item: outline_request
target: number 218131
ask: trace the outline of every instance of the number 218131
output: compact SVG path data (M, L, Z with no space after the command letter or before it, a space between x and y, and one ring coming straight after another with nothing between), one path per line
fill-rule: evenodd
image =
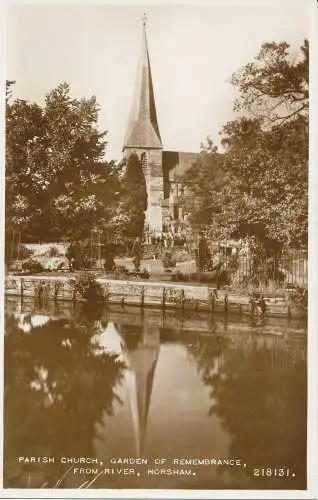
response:
M289 468L274 468L269 467L265 468L254 468L253 471L253 476L256 477L295 477L295 474L292 474Z

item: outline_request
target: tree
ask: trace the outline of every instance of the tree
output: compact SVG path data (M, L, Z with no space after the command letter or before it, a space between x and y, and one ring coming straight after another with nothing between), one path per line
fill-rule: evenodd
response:
M27 227L30 222L35 201L39 193L35 181L35 176L30 167L29 160L30 145L38 140L44 133L44 121L41 108L36 103L30 104L23 100L17 100L10 106L8 97L6 112L6 229L8 230L21 228L23 230ZM7 94L10 95L9 89Z
M194 230L199 233L201 230L209 228L210 236L217 238L224 237L225 233L229 233L229 226L225 229L222 224L223 211L225 191L229 182L229 175L223 167L223 156L218 151L212 140L208 138L205 144L201 144L201 151L197 160L182 178L182 182L185 187L183 198L184 211L190 214L190 222ZM230 218L224 217L228 220Z
M142 238L143 234L145 219L145 212L147 208L147 193L145 177L141 165L140 161L137 155L133 153L128 158L122 180L120 195L120 208L119 213L122 214L122 235L129 238Z
M263 130L259 120L242 118L226 125L223 130L224 136L222 141L226 151L223 161L224 167L229 174L235 195L225 206L232 217L233 233L239 236L255 236L266 245L276 246L305 245L307 237L307 181L308 125L305 117L300 116L284 124L278 124L268 131Z
M224 125L221 134L224 153L218 157L211 141L204 149L197 165L190 170L185 180L198 178L197 186L188 182L189 193L196 198L190 207L191 221L210 226L216 235L237 237L254 236L264 248L279 250L284 246L306 245L307 241L308 118L308 44L306 40L301 50L301 57L295 62L291 61L288 54L288 43L270 43L264 44L254 62L245 66L233 75L232 82L241 92L233 108L245 115Z
M232 77L232 84L238 88L240 95L235 102L234 109L238 111L249 111L255 116L261 119L269 125L278 123L282 124L291 119L296 118L300 115L307 117L309 102L309 91L308 87L309 81L309 42L305 40L299 56L294 62L289 53L290 45L285 42L275 43L264 43L254 61L239 69Z
M112 214L112 206L118 186L117 173L113 163L104 162L105 140L106 132L99 132L97 128L98 106L95 97L78 99L71 98L69 86L65 83L60 85L46 96L43 108L34 103L18 99L12 103L7 102L6 139L6 189L7 227L8 231L18 227L32 240L68 237L77 239L87 236L94 225L106 226Z

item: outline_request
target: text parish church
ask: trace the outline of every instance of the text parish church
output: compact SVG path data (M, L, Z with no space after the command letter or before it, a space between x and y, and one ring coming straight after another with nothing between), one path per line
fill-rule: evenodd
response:
M161 232L168 227L175 229L181 225L185 215L183 211L181 199L183 192L183 187L179 179L192 165L198 157L198 153L189 153L173 151L165 151L161 139L157 117L153 84L147 40L145 18L143 18L143 28L142 51L138 69L134 96L131 113L124 142L123 150L124 158L128 158L133 153L138 155L145 177L147 189L148 203L145 223L149 230L155 232Z

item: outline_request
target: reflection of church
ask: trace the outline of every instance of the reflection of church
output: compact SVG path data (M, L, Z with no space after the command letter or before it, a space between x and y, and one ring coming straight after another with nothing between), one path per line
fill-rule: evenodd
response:
M146 222L150 230L160 232L170 226L181 226L185 216L182 204L183 187L179 178L188 170L198 157L198 153L190 153L171 151L164 151L158 125L153 86L145 26L144 22L143 30L142 53L138 68L135 92L131 113L123 148L124 157L128 158L131 153L136 153L140 159L146 180L148 199L148 207L146 215Z
M124 327L120 325L112 323L108 323L107 327L98 335L95 340L99 346L110 352L116 353L125 364L126 366L124 379L130 406L132 420L134 432L136 457L142 455L147 426L147 422L156 368L160 352L160 327L143 327L141 336L133 346L129 345L129 337L125 333L121 331Z

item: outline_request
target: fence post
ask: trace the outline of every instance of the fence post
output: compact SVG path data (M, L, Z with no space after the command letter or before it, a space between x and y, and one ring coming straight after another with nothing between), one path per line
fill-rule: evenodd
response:
M72 299L74 303L76 300L76 281L74 280L72 281L73 285L73 290Z
M57 300L58 288L58 282L56 279L54 282L54 302L58 301Z
M224 312L227 313L228 311L228 298L227 294L225 294L224 301Z
M166 295L166 290L164 286L162 292L162 308L165 309Z
M213 290L211 288L207 289L209 290L209 310L212 312L214 312L214 303L215 299Z
M144 306L144 298L145 288L143 285L141 288L141 302L140 304L143 309Z
M181 294L181 306L182 310L184 310L185 298L185 293L183 288L182 287Z

